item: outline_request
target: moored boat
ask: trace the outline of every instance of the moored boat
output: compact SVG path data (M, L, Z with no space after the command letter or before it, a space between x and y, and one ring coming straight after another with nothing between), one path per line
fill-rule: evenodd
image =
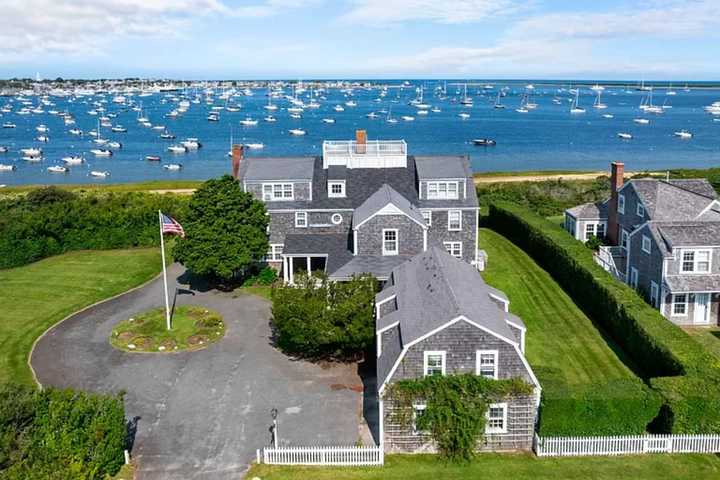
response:
M474 145L479 146L494 146L496 145L496 141L492 139L484 138L480 138L476 139L473 139L472 141Z

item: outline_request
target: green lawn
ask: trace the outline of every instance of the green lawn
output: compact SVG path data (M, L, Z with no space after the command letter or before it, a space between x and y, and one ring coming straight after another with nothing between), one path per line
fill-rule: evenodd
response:
M696 341L705 347L711 354L720 359L720 328L714 327L712 328L697 327L693 328L685 328L685 331Z
M530 455L494 454L483 454L470 463L457 465L444 463L436 457L428 455L387 455L385 467L347 468L288 467L256 465L248 473L246 478L258 477L262 480L348 480L352 479L361 480L449 480L472 479L495 480L516 480L520 479L543 480L586 479L601 480L712 479L720 478L720 458L712 455L653 455L617 457L549 458L541 459Z
M101 251L79 251L45 259L29 265L12 269L0 270L0 342L0 382L11 381L31 383L33 378L26 362L33 342L48 328L71 313L96 302L123 292L150 279L160 271L161 267L159 248Z
M166 313L164 308L158 308L136 315L132 318L121 321L113 328L110 338L110 342L114 347L125 351L136 352L169 352L202 349L222 338L225 332L225 326L220 313L198 306L177 306L171 316L171 329L167 329Z
M544 389L548 390L563 385L598 384L621 378L635 378L634 374L618 357L590 320L573 302L548 273L541 269L527 254L501 235L488 229L480 229L479 244L488 254L488 266L483 276L489 284L505 292L510 300L510 310L522 318L528 328L526 342L526 355Z

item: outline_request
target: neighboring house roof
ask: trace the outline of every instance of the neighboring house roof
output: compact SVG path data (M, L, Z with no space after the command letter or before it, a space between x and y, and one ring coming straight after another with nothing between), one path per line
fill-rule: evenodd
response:
M599 202L582 204L568 209L565 211L578 220L608 219L608 200Z
M312 157L274 157L264 158L250 157L243 160L241 164L245 163L245 168L240 172L243 179L248 182L273 181L298 180L305 180L309 181L313 179L313 167L316 160Z
M327 176L328 180L345 180L347 176L347 167L343 165L330 165L327 169Z
M432 246L425 252L418 254L392 271L393 285L387 288L392 288L396 296L397 310L380 319L376 327L376 332L398 321L397 330L398 340L403 348L421 339L451 321L462 316L484 329L512 343L517 343L516 336L507 323L509 315L494 297L507 298L502 292L488 286L474 267L450 255L442 247ZM394 349L387 351L383 342L381 355L378 359L378 380L381 384L385 382L402 349L396 353Z
M248 157L241 163L239 178L249 181L259 178L256 169L260 169L265 175L274 174L273 180L291 179L289 171L295 173L301 168L305 173L304 179L309 175L312 179L312 201L266 201L268 210L279 209L355 209L363 203L383 185L387 184L412 203L420 208L478 208L478 201L473 182L466 182L466 190L459 200L420 200L417 189L417 175L415 157L409 156L406 168L345 168L344 177L340 177L342 170L331 167L323 169L321 157L308 157L294 159L302 166L285 171L279 169L274 172L267 172L271 158L257 157ZM346 179L346 198L328 198L327 179L342 179ZM464 162L470 180L472 175L468 159L461 157L442 157Z
M361 225L384 209L389 205L395 206L403 214L420 224L423 228L427 228L424 218L418 209L408 200L387 184L384 184L353 212L353 229L357 229Z
M414 156L419 180L446 179L463 179L473 175L468 168L467 162L464 156L431 156L425 157Z
M665 277L665 282L668 290L673 293L694 292L715 292L720 291L720 275L670 275Z
M634 189L650 218L656 221L668 221L693 220L703 213L711 203L715 200L715 196L709 196L698 191L705 192L707 188L713 188L705 179L666 182L668 181L653 179L636 179L628 182L622 189L629 188Z
M698 194L706 196L710 198L717 198L718 195L714 188L707 179L673 179L668 181L669 183L684 189L692 191Z

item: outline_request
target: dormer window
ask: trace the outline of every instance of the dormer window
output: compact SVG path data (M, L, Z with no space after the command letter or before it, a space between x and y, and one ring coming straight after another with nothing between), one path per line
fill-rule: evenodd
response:
M262 187L263 189L263 201L290 201L294 200L293 183L263 183Z
M459 187L457 181L431 181L427 183L427 199L458 199Z
M346 198L345 187L346 186L345 181L328 181L328 198Z

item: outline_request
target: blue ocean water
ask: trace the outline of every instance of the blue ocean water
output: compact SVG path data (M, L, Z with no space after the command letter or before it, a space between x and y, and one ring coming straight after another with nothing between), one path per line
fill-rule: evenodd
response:
M0 123L11 122L18 126L13 129L0 129L0 146L9 147L8 153L0 153L0 164L15 164L16 171L0 172L0 184L111 183L169 179L206 179L230 172L229 148L231 136L236 143L264 143L264 149L247 152L254 156L320 155L323 140L352 140L355 129L366 129L370 139L405 139L410 154L470 154L474 171L508 171L560 169L606 169L610 161L624 161L628 170L659 169L674 167L707 167L720 165L720 123L702 109L720 99L720 89L675 89L677 95L667 95L667 88L654 88L653 104L669 106L662 115L645 114L638 108L646 92L623 86L608 86L601 96L608 109L591 108L597 93L586 87L580 88L579 105L587 109L585 114L569 114L572 95L567 85L536 84L529 100L538 106L527 113L515 112L527 90L524 82L493 82L492 90L481 85L468 86L468 95L475 101L472 107L461 106L462 86L449 83L443 95L444 82L419 81L401 88L399 81L380 99L380 89L355 88L352 94L329 88L314 97L322 105L317 109L305 109L301 119L292 119L286 109L291 105L286 99L273 99L279 108L274 112L265 111L266 89L255 89L252 96L233 95L227 104L240 106L240 112L219 111L219 122L206 120L212 108L226 106L217 93L211 106L202 91L190 90L154 94L148 97L128 96L127 101L139 106L153 125L164 125L178 140L162 140L159 131L139 125L137 112L125 105L113 104L111 94L76 97L50 97L44 114L19 115L20 101L13 97L0 97L0 106L12 105L12 112L1 114ZM90 136L76 137L67 132L73 126L87 132L96 128L99 117L87 113L98 105L116 115L111 124L126 126L128 133L114 133L103 127L103 137L123 143L111 158L96 158L88 151L95 147ZM71 167L67 174L48 173L47 167L61 164L62 156L85 155L86 164ZM166 147L188 137L198 137L203 147L185 154L171 154ZM409 103L424 86L424 102L440 109L425 116L416 115L417 109ZM202 94L201 103L191 103L188 111L175 119L166 116L184 98L192 99ZM19 148L42 147L45 156L40 163L23 161ZM52 109L73 114L77 125L65 126L61 117L46 112ZM44 123L50 130L48 143L38 143L36 127ZM472 138L493 138L498 144L493 147L473 146ZM387 123L387 114L380 112L375 120L365 117L370 112L389 111L398 123ZM353 99L358 105L338 113L332 108ZM110 171L110 177L99 178L87 176L90 170ZM493 108L498 90L506 92L501 99L506 109ZM164 170L160 164L179 163L184 167L178 171ZM683 129L690 131L694 138L683 140L673 134ZM248 117L259 120L256 126L243 126L238 122ZM291 136L287 130L300 127L308 133L304 136ZM161 155L161 163L145 161L145 155ZM616 136L620 131L632 134L633 140L622 140ZM273 124L262 121L271 112L277 119ZM633 119L648 118L648 125L636 124ZM298 98L308 103L309 89ZM37 105L40 98L31 96L24 98ZM335 118L335 124L323 123L322 118ZM470 113L469 119L459 118L460 111ZM402 121L404 115L414 116L415 121Z

